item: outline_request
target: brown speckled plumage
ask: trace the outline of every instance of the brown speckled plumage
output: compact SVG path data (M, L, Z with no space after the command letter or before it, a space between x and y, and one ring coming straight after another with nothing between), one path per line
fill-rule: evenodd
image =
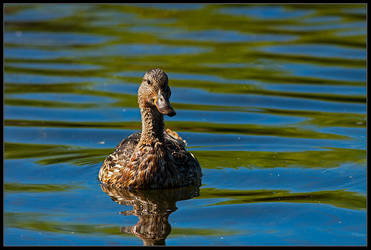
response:
M140 86L138 92L138 103L140 108L142 120L142 131L131 135L122 141L115 149L105 160L99 172L99 179L102 183L120 188L121 187L137 189L153 189L168 188L195 185L200 185L202 175L200 166L196 158L185 149L185 141L175 132L164 128L163 114L171 116L176 115L169 102L171 92L168 86L168 79L166 73L159 69L153 69L146 73Z

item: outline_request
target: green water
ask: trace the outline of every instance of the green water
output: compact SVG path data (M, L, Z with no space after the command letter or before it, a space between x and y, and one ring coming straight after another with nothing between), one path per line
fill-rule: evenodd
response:
M5 4L4 12L4 245L127 245L160 244L173 245L366 245L366 34L366 4L69 4ZM123 138L140 129L141 123L137 100L137 90L145 71L160 66L168 75L172 93L171 102L178 115L165 118L166 127L176 131L188 142L188 148L199 160L203 173L202 185L199 190L173 190L138 193L118 193L112 198L100 187L97 175L103 160ZM157 238L153 241L146 239L144 235L153 233ZM143 231L133 234L134 224Z

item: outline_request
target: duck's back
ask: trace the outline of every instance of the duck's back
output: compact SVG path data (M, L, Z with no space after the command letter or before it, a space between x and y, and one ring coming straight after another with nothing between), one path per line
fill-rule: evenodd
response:
M200 185L201 177L201 169L197 159L190 153L185 150L186 143L176 133L168 129L164 133L164 142L151 145L146 145L138 149L137 146L140 140L141 132L134 133L120 142L113 152L105 160L99 173L99 179L102 183L125 187L144 188L167 188L194 185Z

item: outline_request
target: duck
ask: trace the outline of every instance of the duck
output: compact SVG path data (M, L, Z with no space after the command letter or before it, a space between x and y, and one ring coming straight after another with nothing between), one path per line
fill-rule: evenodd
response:
M145 72L138 90L138 103L141 115L141 131L132 134L120 142L111 154L106 157L99 171L98 178L102 184L117 188L140 189L163 189L190 186L201 186L202 171L198 160L194 155L186 150L186 141L181 138L176 132L169 129L165 129L164 120L164 114L172 118L176 113L169 100L171 95L167 74L161 68L155 68Z

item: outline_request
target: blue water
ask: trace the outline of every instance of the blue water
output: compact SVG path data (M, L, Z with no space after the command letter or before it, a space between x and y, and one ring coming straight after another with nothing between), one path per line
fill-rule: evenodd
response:
M181 246L256 246L367 246L366 211L367 182L366 131L366 4L273 4L100 4L5 4L4 13L4 246L96 246L166 245ZM198 189L181 189L147 192L111 194L101 186L96 176L104 159L122 139L139 130L141 125L137 99L138 86L145 71L158 66L168 74L172 95L170 100L177 113L176 117L165 117L165 124L187 141L189 150L198 158L203 171L202 186ZM154 235L154 239L145 238L146 233ZM143 230L134 234L135 228Z

